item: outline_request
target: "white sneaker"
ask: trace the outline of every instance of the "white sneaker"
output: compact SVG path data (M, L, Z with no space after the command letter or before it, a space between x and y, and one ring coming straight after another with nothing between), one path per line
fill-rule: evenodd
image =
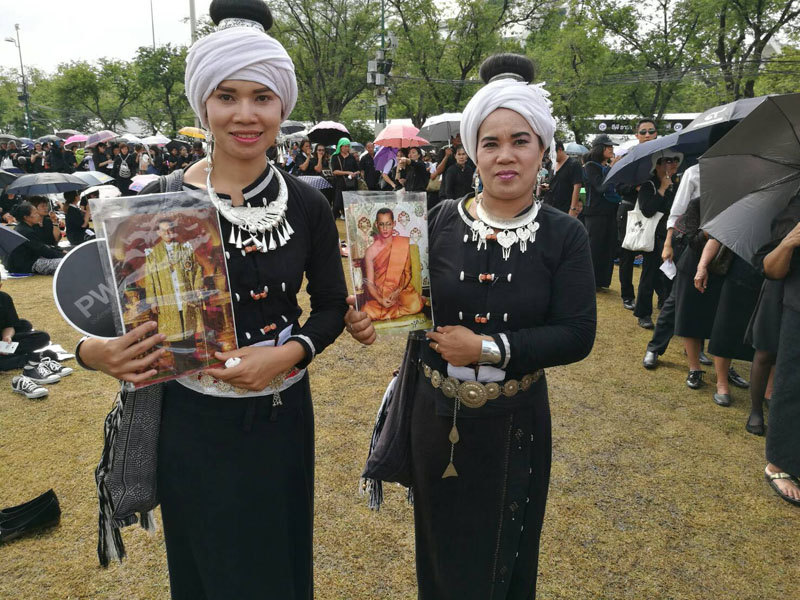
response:
M30 364L30 363L23 368L23 375L29 378L36 383L41 384L57 383L61 379L60 375L54 373L40 362L37 364Z
M42 357L42 358L39 364L42 365L52 373L56 374L62 377L69 375L73 373L73 369L62 365L59 362L48 357Z
M24 394L27 398L32 399L40 398L49 394L47 389L37 384L31 378L21 375L12 377L12 388L15 393Z

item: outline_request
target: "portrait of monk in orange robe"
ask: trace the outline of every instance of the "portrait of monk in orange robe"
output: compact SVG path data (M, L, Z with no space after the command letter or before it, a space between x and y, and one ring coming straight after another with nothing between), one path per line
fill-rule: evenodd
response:
M403 236L394 236L395 219L392 211L388 208L380 208L376 216L376 228L378 233L373 242L367 249L364 258L364 282L369 298L362 309L374 320L389 320L421 312L424 303L421 295L412 286L412 271L410 251L410 238Z

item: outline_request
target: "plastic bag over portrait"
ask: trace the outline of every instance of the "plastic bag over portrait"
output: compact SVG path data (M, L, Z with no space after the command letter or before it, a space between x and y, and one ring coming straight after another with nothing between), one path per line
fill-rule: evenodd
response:
M237 348L230 291L217 211L205 194L193 192L177 192L91 201L91 209L98 236L106 240L108 262L104 261L106 278L116 291L117 309L115 313L118 333L121 335L150 320L159 323L156 332L166 336L166 340L156 347L168 350L154 365L158 373L138 387L189 375L221 363L213 356L216 351L226 352Z
M402 333L415 330L429 329L433 326L432 319L428 249L426 193L399 191L395 192L344 192L343 196L351 273L357 308L370 316L377 332Z

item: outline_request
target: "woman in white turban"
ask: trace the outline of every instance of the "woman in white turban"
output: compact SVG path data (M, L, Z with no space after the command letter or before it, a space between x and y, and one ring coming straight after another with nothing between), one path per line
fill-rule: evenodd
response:
M208 157L157 182L143 193L184 189L205 190L218 209L239 350L215 355L225 366L164 383L159 435L157 488L163 519L172 599L205 600L265 598L312 599L312 542L314 463L314 431L311 398L306 366L342 332L346 293L337 232L327 201L320 193L267 162L266 153L295 104L297 93L293 64L282 45L265 33L273 21L263 0L214 0L209 10L218 30L194 44L187 57L186 92L192 107L213 138ZM150 322L115 340L88 339L79 344L78 357L85 365L134 383L154 375L153 362L164 352L163 348L137 359L164 338ZM311 298L311 314L301 325L297 297L305 278ZM118 534L113 544L122 555Z
M417 576L421 600L477 598L527 600L535 596L539 538L545 510L551 460L550 417L544 368L582 360L592 349L596 324L595 291L587 235L580 222L538 200L534 194L542 156L553 143L555 125L545 90L530 84L534 68L526 57L499 54L486 60L480 74L487 83L469 102L462 115L461 136L465 149L476 164L483 184L482 194L441 202L429 212L431 294L436 328L420 353L420 374L414 392L410 440L412 490L414 499ZM367 315L352 309L346 316L347 326L357 340L370 344L375 334Z

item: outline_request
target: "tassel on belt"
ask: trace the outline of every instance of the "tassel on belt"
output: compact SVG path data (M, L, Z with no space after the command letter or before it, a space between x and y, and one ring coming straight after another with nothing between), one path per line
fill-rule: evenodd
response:
M487 401L496 399L501 396L512 397L521 391L526 391L545 374L542 369L526 375L519 380L508 380L502 383L495 382L483 383L476 381L461 381L453 377L447 376L422 362L421 365L422 373L435 389L440 389L447 398L455 398L469 408L479 408L485 405Z

